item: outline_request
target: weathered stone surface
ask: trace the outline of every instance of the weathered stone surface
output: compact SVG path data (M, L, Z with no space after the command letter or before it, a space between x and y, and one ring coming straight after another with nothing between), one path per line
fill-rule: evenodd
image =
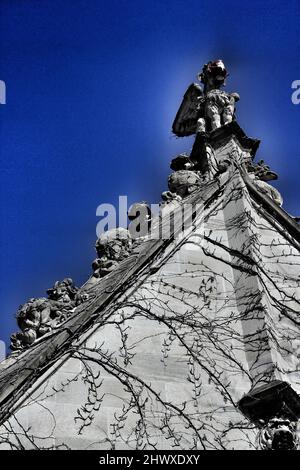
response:
M57 281L53 288L47 290L48 298L31 299L25 304L20 307L17 313L17 322L21 331L14 333L11 337L11 349L19 351L27 348L33 344L37 339L50 332L68 318L82 299L78 293L78 289L73 283L72 279L67 278L62 281Z
M294 422L289 419L283 416L278 416L280 417L275 417L268 421L259 434L259 445L262 450L298 450L299 446L299 440L297 434L297 422Z
M159 205L164 206L171 202L177 201L178 202L182 201L182 197L177 194L170 191L164 191L161 195L162 201Z
M253 183L257 186L258 190L265 194L266 195L270 198L277 204L282 207L283 201L282 197L281 195L277 189L271 186L271 185L264 181L259 179L254 173L250 173L250 175L249 175L253 181Z
M120 262L129 256L132 245L132 240L129 231L123 228L117 228L105 232L100 236L95 245L98 257L93 263L92 265L94 273L93 276L97 278L105 276L117 268Z
M297 450L299 446L299 438L297 430L300 413L300 396L294 391L290 385L285 382L277 380L261 387L255 387L239 401L239 407L243 414L258 426L259 430L258 435L258 444L261 450Z
M185 197L194 191L199 187L201 180L198 174L192 171L186 170L180 170L173 173L169 176L168 183L169 189L171 193L174 193L183 198Z
M180 137L190 135L196 133L204 134L217 129L232 122L234 118L235 104L239 99L238 93L228 93L220 89L225 84L225 80L228 75L224 63L220 60L217 61L211 61L204 65L202 72L198 76L199 80L204 84L204 90L197 84L192 84L186 92L173 124L173 132Z

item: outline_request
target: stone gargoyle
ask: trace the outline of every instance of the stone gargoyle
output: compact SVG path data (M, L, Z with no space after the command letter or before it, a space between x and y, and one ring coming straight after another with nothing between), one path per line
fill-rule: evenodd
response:
M181 137L187 136L198 133L204 134L214 130L233 121L235 112L235 104L239 99L238 93L229 93L220 89L224 86L228 74L224 64L221 60L211 61L204 65L202 72L198 74L199 81L204 85L203 90L199 83L194 83L190 85L185 94L183 100L177 113L172 127L172 131L176 136Z
M15 351L26 349L32 345L37 339L50 332L54 329L70 315L78 304L82 302L83 299L79 293L71 278L67 278L62 281L57 281L52 288L47 290L48 298L33 298L23 305L21 305L16 315L17 321L20 331L11 335L11 349Z
M121 261L129 256L132 246L132 239L128 230L120 227L121 228L112 229L103 233L98 239L95 246L98 256L93 263L92 266L94 272L93 276L97 278L102 278L114 270L118 266Z
M168 184L169 190L172 195L173 200L175 195L179 196L182 198L186 197L194 191L199 188L201 181L199 174L193 171L187 170L180 170L171 174L168 179Z
M262 159L257 163L251 163L247 168L249 176L259 191L265 194L274 201L277 205L282 206L283 202L282 196L279 191L268 183L268 181L277 180L279 176L269 168Z
M259 445L262 450L297 450L299 447L299 440L297 436L297 422L293 421L289 418L284 416L278 416L269 420L260 431L258 438L259 440Z

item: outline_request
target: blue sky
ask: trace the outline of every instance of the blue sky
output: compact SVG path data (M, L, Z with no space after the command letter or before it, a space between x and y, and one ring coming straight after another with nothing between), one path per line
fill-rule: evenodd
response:
M170 159L181 151L188 151L192 144L191 139L175 139L171 133L171 125L184 92L204 63L211 59L222 58L229 69L228 90L240 92L241 97L237 111L238 122L248 135L263 140L257 157L264 159L281 177L276 184L284 197L284 208L293 214L300 214L299 199L299 171L300 165L299 136L300 106L293 105L291 99L291 83L300 77L300 3L296 1L279 2L274 0L244 2L222 0L218 3L205 0L163 1L108 0L0 0L0 79L7 83L7 104L0 106L1 132L1 204L0 339L7 341L16 327L14 315L19 305L32 297L45 296L45 290L57 280L69 276L80 286L90 274L96 236L96 207L103 202L116 204L120 195L127 195L129 202L143 200L158 202L161 192L166 189Z

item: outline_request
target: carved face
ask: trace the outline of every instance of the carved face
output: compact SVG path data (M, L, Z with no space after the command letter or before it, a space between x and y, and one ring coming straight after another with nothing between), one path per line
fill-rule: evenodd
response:
M192 192L198 187L200 182L200 178L195 172L186 170L182 170L171 174L168 181L169 190L173 193L175 193L182 197L186 196Z
M105 257L111 260L120 261L126 257L131 246L132 242L130 234L126 229L119 228L117 229L113 229L109 231L102 234L99 238L96 243L96 250L99 258Z
M205 84L209 83L214 84L218 87L224 84L225 80L228 75L227 71L224 64L222 60L214 60L216 61L211 61L204 65L204 66L201 73L198 77L201 82Z
M110 244L108 248L109 248L110 258L118 261L122 259L122 254L127 247L127 242L123 240L116 239L113 243Z
M21 306L17 313L17 321L19 328L23 329L28 327L28 322L35 322L39 321L40 315L43 310L47 307L48 303L48 299L44 298L40 298L36 299L30 299L28 302Z
M270 419L266 426L261 430L260 443L262 448L268 450L293 450L297 448L297 424L286 418L279 417L275 417Z
M53 288L47 290L47 293L50 299L54 300L58 300L68 296L69 299L73 299L77 291L77 289L74 285L74 284L72 280L73 279L67 278L62 281L58 281L55 283Z

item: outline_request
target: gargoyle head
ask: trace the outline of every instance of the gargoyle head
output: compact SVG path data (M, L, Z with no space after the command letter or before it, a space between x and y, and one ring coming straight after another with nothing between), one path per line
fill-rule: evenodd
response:
M295 450L298 444L297 435L297 422L291 421L288 417L282 416L276 416L268 421L262 429L261 429L259 438L261 448L265 450Z
M198 74L198 79L206 86L210 88L219 88L225 84L225 81L228 75L228 73L222 60L214 60L216 61L211 61L204 65L201 73Z
M130 249L132 245L132 241L131 236L128 230L123 228L116 228L103 233L98 239L95 246L97 253L99 258L105 257L110 260L120 261L127 257L129 253Z
M54 300L58 300L66 295L70 296L70 300L74 299L78 290L78 289L74 284L72 279L70 278L65 278L64 280L55 282L54 286L46 291L50 299Z
M186 170L180 170L173 173L169 176L168 183L169 190L173 193L175 193L183 198L190 194L198 188L200 184L200 178L197 173L192 171Z

